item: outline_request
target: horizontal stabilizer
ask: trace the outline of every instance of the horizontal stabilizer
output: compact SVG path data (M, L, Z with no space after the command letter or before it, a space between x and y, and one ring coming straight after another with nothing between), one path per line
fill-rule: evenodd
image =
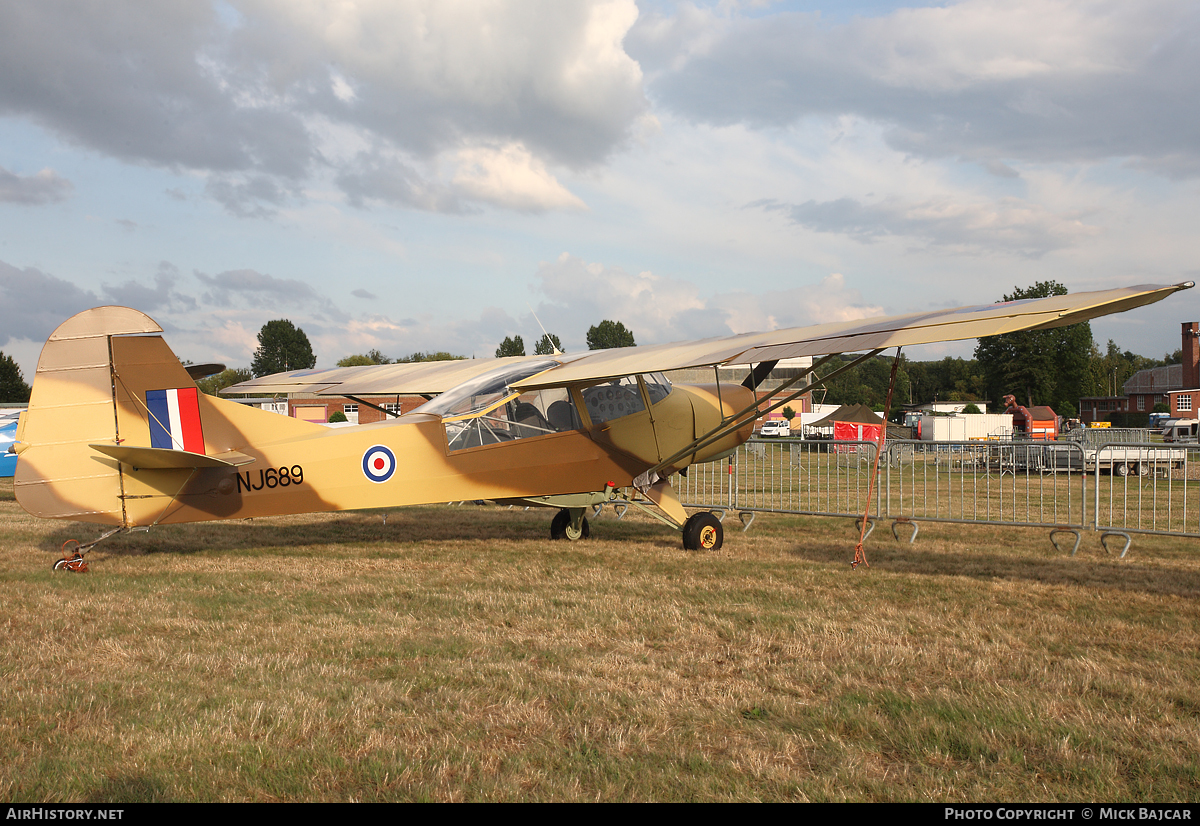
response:
M216 455L208 455L182 450L146 447L136 447L94 443L88 445L95 450L136 468L154 469L235 467L255 462L254 458L236 451L229 451Z
M208 363L204 364L199 364L185 365L185 368L190 378L194 381L224 372L227 369L225 364L217 363Z

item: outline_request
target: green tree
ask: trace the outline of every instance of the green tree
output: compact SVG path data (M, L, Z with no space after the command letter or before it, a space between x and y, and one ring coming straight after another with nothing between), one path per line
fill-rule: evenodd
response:
M984 338L978 341L975 354L984 375L987 398L998 406L1004 394L1012 394L1025 406L1050 405L1059 415L1075 415L1079 397L1089 395L1086 390L1091 389L1090 370L1094 348L1090 324L1082 323L1045 330L1029 330ZM1003 296L1003 302L1067 294L1067 288L1058 282L1046 281L1025 289L1015 288L1013 294Z
M437 352L416 352L410 355L396 359L394 363L411 363L454 360L464 360L466 356L455 355L445 351L439 351Z
M526 356L525 348L522 337L518 335L511 337L506 337L495 352L495 357L498 358L514 356Z
M887 397L894 355L880 355L836 377L825 385L828 391L825 397L825 404L860 404L869 406L874 410L881 410ZM896 377L889 417L910 397L910 381L903 355ZM824 371L829 374L842 365L854 359L854 355L846 355L832 361Z
M633 334L620 321L603 320L597 325L593 325L587 332L587 344L589 350L607 349L636 346Z
M1135 354L1128 350L1123 351L1110 339L1102 356L1097 346L1093 344L1088 373L1089 382L1080 396L1123 396L1123 386L1134 374L1142 370L1165 365L1169 362L1156 360Z
M553 355L557 349L558 352L565 352L562 348L561 343L557 335L553 334L544 334L536 346L534 352L535 355Z
M948 356L939 361L931 362L905 362L903 366L909 376L912 395L910 401L918 404L936 401L980 401L985 394L983 374L976 359L968 360Z
M357 354L346 357L337 362L337 367L364 366L386 364L392 363L391 359L381 353L378 349L373 348L365 354Z
M217 396L220 390L244 381L249 381L252 377L251 371L246 368L230 368L220 373L200 379L196 382L199 389L208 395Z
M316 362L309 340L302 330L286 319L267 321L258 334L259 347L254 353L251 369L255 377L259 377L282 372L312 368Z
M30 386L24 381L22 371L13 358L0 352L0 402L11 403L24 403L29 401L31 390Z

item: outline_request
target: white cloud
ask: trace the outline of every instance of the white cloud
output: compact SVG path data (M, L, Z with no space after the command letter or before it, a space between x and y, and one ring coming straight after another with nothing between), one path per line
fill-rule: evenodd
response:
M73 188L71 182L61 177L53 169L44 169L32 175L20 176L0 166L0 203L12 203L26 205L42 205L66 200L72 194Z
M586 205L557 181L536 158L520 145L512 144L499 149L483 147L462 150L457 154L458 169L453 179L454 186L467 198L517 210L537 212L552 209L583 209Z
M195 170L210 177L206 193L238 217L272 217L286 199L302 197L303 183L328 169L361 206L371 168L404 169L408 183L379 199L420 209L460 211L436 192L447 187L436 175L441 159L503 146L495 159L475 158L476 172L463 179L484 203L521 210L578 207L578 202L545 171L548 164L585 168L604 162L638 127L647 109L640 68L623 50L622 40L638 15L634 0L497 0L488 4L458 0L232 0L224 3L154 4L115 0L101 4L3 4L0 14L0 113L31 119L71 142L132 163ZM60 199L70 186L61 180L8 181L0 174L0 196ZM331 138L346 139L342 151L324 152ZM529 159L516 165L510 156L517 145Z
M633 56L655 63L652 88L659 102L698 121L721 124L745 122L771 128L813 117L832 118L849 113L889 125L889 142L903 151L927 157L965 157L987 162L1019 160L1073 162L1126 156L1141 159L1147 168L1167 167L1166 174L1192 174L1200 156L1200 109L1179 104L1200 94L1200 53L1192 46L1200 30L1200 18L1190 0L1153 0L1135 5L1116 0L970 0L950 5L899 10L881 17L856 17L843 24L827 24L816 14L780 14L751 19L681 12L674 18L647 18L626 41Z
M21 270L0 260L0 329L9 337L44 342L60 323L74 314L101 304L96 294L89 290L82 289L70 282L32 267Z
M819 283L758 292L742 289L704 295L696 284L647 272L630 273L621 268L583 260L565 252L552 262L543 262L537 271L537 291L546 297L537 312L550 332L571 331L561 335L566 346L582 350L587 329L605 319L620 321L633 332L638 343L647 344L696 339L866 317L883 313L882 307L864 302L858 290L846 286L843 275L833 273Z
M910 239L922 245L968 252L1005 252L1036 258L1053 250L1076 245L1099 234L1098 227L1086 225L1079 215L1056 215L1038 203L1012 198L988 201L965 202L946 197L920 202L906 202L894 196L872 203L845 198L824 202L811 201L790 205L768 202L759 203L764 209L782 211L795 223L818 232L840 233L864 242L894 235Z

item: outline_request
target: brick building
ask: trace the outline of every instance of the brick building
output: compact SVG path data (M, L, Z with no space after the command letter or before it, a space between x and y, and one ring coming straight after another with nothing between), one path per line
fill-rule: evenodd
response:
M341 397L306 395L295 394L288 398L288 415L303 420L321 423L328 422L330 416L336 412L344 412L350 424L366 424L381 421L388 417L385 411L400 414L408 413L426 402L426 399L419 396L404 396L392 395L379 397L375 396L363 399L375 407L364 405L355 400Z
M1187 322L1182 324L1182 363L1143 370L1133 375L1122 387L1123 396L1086 397L1079 400L1080 419L1085 423L1109 420L1113 412L1150 413L1157 403L1169 405L1173 417L1193 418L1200 403L1200 322Z

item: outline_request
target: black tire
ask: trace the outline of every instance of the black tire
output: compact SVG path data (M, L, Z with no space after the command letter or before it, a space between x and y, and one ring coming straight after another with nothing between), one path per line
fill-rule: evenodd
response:
M569 510L562 509L554 517L551 524L551 538L555 540L567 539L573 541L580 539L586 539L590 537L590 527L586 518L582 519L580 531L577 533L571 529L571 519Z
M723 526L716 516L709 512L700 512L692 515L685 523L682 531L684 548L688 550L695 550L714 551L720 549L723 543Z
M1129 466L1124 463L1120 463L1114 467L1117 476L1126 477L1129 473Z
M52 570L57 571L65 569L67 564L69 560L65 558L56 560L53 564Z

